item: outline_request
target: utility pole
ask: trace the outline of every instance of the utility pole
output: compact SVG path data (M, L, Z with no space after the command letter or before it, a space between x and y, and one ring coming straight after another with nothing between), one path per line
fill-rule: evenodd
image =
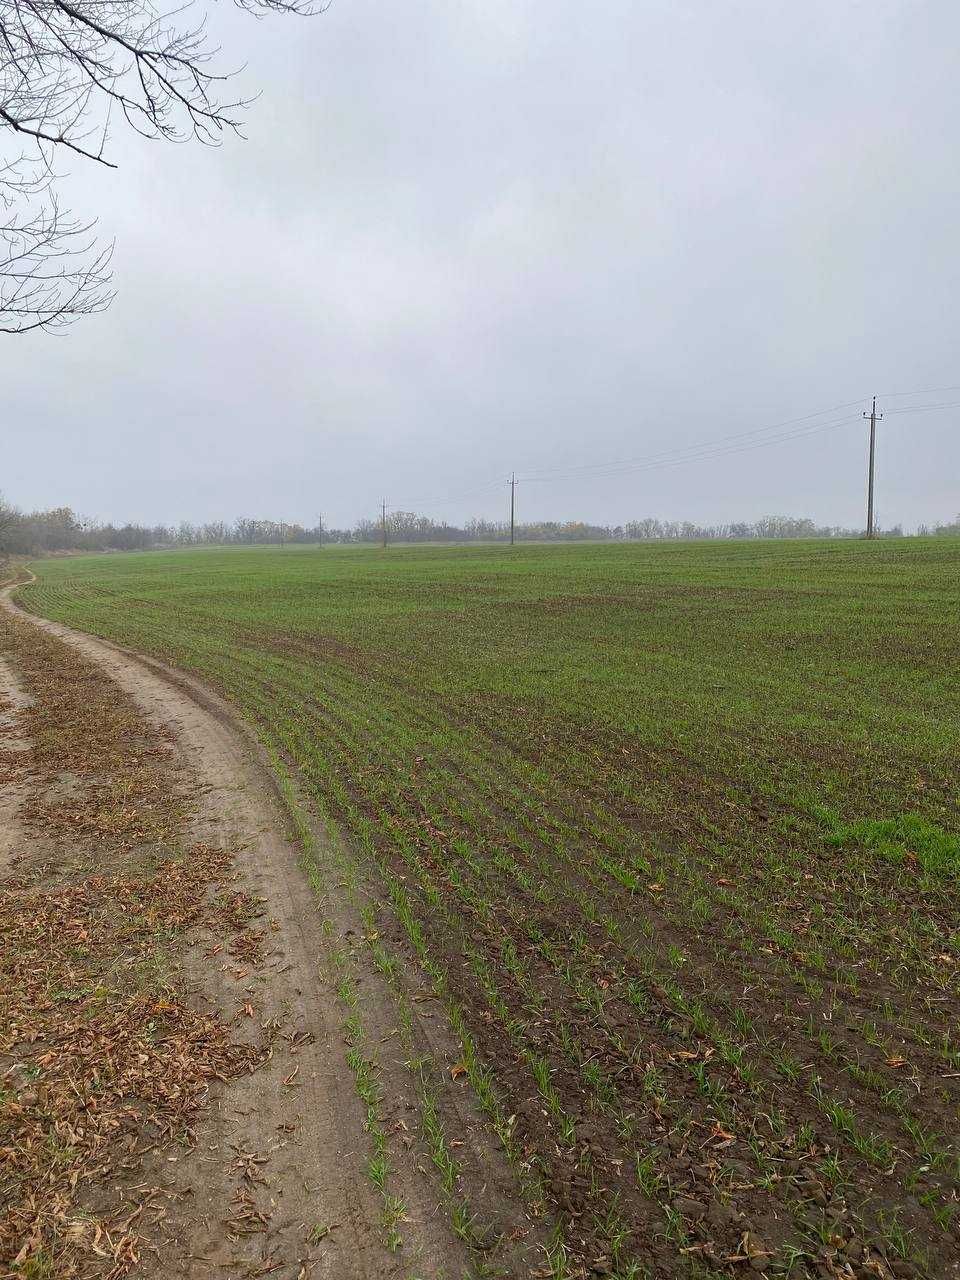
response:
M382 546L385 550L387 546L386 504L385 499L383 499L381 504L382 510Z
M874 519L874 478L875 456L875 438L876 422L882 419L883 414L877 414L876 407L876 399L874 395L870 414L864 412L862 417L870 422L869 462L868 473L868 488L867 527L866 534L867 538L875 538Z
M319 548L322 549L323 545L323 526L322 519L323 521L322 512L318 516L318 532Z
M515 545L515 488L516 484L515 471L511 476L510 486L511 490L510 515L510 546Z

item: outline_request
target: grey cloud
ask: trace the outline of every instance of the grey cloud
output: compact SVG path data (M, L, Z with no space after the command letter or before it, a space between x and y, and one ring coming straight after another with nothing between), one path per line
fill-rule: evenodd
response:
M525 0L408 6L339 1L321 18L255 20L224 7L210 16L227 64L246 63L239 86L263 91L247 117L247 138L213 151L114 138L119 173L75 169L63 186L77 212L99 211L104 235L116 238L119 296L112 310L57 339L6 340L1 348L7 428L4 492L25 505L65 502L103 518L194 519L250 513L345 523L371 512L382 492L400 506L419 496L452 496L510 472L643 455L760 426L863 395L960 383L956 361L958 196L956 59L960 14L949 2L791 5L766 3L534 4ZM646 514L712 520L790 511L847 524L862 519L864 430L855 423L799 442L669 470L522 488L523 514L616 521ZM955 514L960 446L956 412L884 419L878 475L880 517L909 523ZM497 494L435 506L436 516L499 515Z

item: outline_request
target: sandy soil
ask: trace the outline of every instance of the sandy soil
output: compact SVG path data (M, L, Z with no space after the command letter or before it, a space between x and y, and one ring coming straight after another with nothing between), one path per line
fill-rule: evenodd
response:
M9 663L0 659L0 737L3 752L9 754L13 766L0 796L0 873L8 866L11 856L23 834L18 812L27 789L25 782L18 778L18 757L23 757L30 747L21 730L19 713L29 702L29 698Z

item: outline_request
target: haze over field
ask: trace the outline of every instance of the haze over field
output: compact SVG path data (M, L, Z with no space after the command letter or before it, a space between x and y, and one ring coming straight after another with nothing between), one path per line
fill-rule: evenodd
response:
M239 90L262 95L247 114L247 143L228 138L221 150L151 145L116 129L117 174L76 162L62 192L79 215L100 213L102 236L116 239L117 302L58 341L39 336L4 343L5 495L26 508L64 502L102 519L199 520L248 513L345 526L374 511L379 498L450 520L506 514L506 475L647 454L725 436L866 396L960 384L956 363L958 170L956 57L960 12L946 1L877 0L871 6L629 3L535 5L526 0L392 6L337 0L323 17L255 20L224 5L210 15L223 66L244 64ZM785 445L664 470L523 484L517 497L523 517L619 522L646 514L711 522L795 511L827 524L863 522L865 428L859 420ZM884 525L946 519L957 513L958 409L916 416L887 415L880 429L877 514Z

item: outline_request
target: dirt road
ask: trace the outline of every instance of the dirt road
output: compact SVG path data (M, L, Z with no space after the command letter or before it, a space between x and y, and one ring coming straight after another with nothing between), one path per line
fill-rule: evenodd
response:
M385 978L364 960L362 920L338 890L335 868L315 852L311 887L280 796L260 749L219 698L185 675L18 609L8 586L0 601L23 653L31 628L81 661L80 679L107 699L123 700L163 747L161 788L185 815L180 847L230 853L230 892L252 905L243 948L224 939L190 932L168 943L177 980L191 1009L214 1015L253 1056L253 1068L212 1083L196 1125L177 1142L159 1144L117 1183L117 1195L134 1205L139 1255L133 1274L179 1277L363 1278L376 1276L457 1277L475 1273L479 1257L496 1263L500 1274L528 1274L536 1236L510 1170L462 1086L445 1089L440 1112L449 1139L461 1152L456 1193L484 1219L464 1232L437 1186L436 1152L419 1132L415 1081L401 1048ZM345 1009L334 966L344 956L357 961L356 982L362 991L365 1042L377 1046L378 1120L389 1170L389 1196L374 1164L370 1105L350 1064ZM18 672L16 654L9 651L0 668L0 734L7 760L30 753L28 711L39 695ZM33 783L11 764L0 790L0 857L24 864L23 841L33 839L16 814ZM413 1034L438 1063L457 1062L458 1047L426 996L416 994L417 977L406 978L418 1019ZM71 859L60 845L44 852L43 876ZM58 795L70 793L71 780L59 765L54 785ZM116 750L151 757L156 752L118 741ZM107 1189L95 1184L84 1193L89 1203L102 1201ZM27 886L33 894L44 881L37 873Z

